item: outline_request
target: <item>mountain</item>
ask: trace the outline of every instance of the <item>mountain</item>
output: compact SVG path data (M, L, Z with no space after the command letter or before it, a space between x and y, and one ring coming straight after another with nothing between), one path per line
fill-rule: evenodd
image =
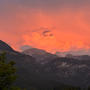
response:
M67 85L77 86L81 87L86 86L90 86L90 58L87 60L83 60L85 59L81 60L71 58L61 57L63 58L58 58L51 61L46 64L45 65L42 69L44 70L45 68L48 72L55 73L56 77L56 79L55 77L56 81L63 81L61 82Z
M44 72L44 75L40 74L43 76L45 76L45 74L46 74L48 78L52 79L53 77L53 81L57 81L58 83L62 83L66 85L81 86L79 87L88 86L90 85L90 56L86 55L78 56L74 56L71 54L66 55L66 57L53 57L53 54L50 54L42 50L34 48L30 49L29 49L23 52L24 53L28 55L30 55L35 58L42 61L42 62L45 61L47 62L45 63L43 63L41 69L40 69L43 74ZM44 58L47 57L49 58ZM41 59L42 58L44 59Z
M33 57L29 55L26 55L26 54L15 51L12 49L10 49L11 47L1 41L0 42L0 53L4 51L8 52L7 53L7 62L12 61L12 60L17 63L16 64L15 66L17 69L17 74L18 78L16 82L15 81L15 85L20 86L18 87L27 88L25 89L30 90L30 86L36 87L39 88L43 88L41 89L43 90L44 90L43 87L45 88L58 87L64 86L66 87L67 85L78 87L86 87L90 86L90 57L88 56L83 56L85 57L81 59L69 57L58 57L52 58L52 54L51 57L50 59L50 57L46 59L43 60L48 62L42 64L41 62L37 62L37 60ZM37 53L35 51L35 53L38 57L38 54L42 55L42 58L44 53L44 55L48 55L47 53L41 50L40 53L35 49L37 52ZM33 54L34 52L34 51L32 52ZM40 89L38 89L38 90L42 90ZM31 50L30 53L31 54Z
M22 52L23 53L27 55L29 55L33 57L38 61L36 62L39 62L43 64L47 62L49 61L47 60L51 60L56 58L59 57L55 55L47 52L43 50L35 48L31 48L29 49L28 49Z
M86 55L90 55L90 49L86 50L88 49L79 49L77 50L71 50L63 52L56 52L56 55L61 57L61 56L65 57L66 55L70 54L74 56L79 56Z
M0 52L1 50L4 51L13 51L13 49L7 44L1 40L0 41Z
M88 50L87 52L89 53L82 54L83 52L80 54L81 53L77 54L79 53L75 54L77 53L73 51L72 52L66 51L68 52L56 52L56 55L59 57L64 57L76 59L81 60L86 60L84 61L89 60L90 60L90 54ZM78 52L78 51L77 50L77 52Z
M14 83L18 86L25 88L28 88L26 87L31 85L30 84L32 81L32 76L35 77L36 77L36 73L38 70L38 64L36 64L35 59L31 56L25 55L19 52L13 50L9 45L2 41L0 41L0 53L4 52L8 53L6 54L7 60L7 62L12 61L13 61L17 64L15 66L17 70L17 74L18 78L16 83Z
M48 88L54 86L52 87L56 86L54 87L62 85L64 84L58 83L58 81L56 81L52 78L55 78L55 75L54 74L50 75L52 74L46 72L42 70L43 65L42 64L37 62L36 59L29 55L26 55L22 53L16 51L12 49L9 45L2 41L0 41L0 53L5 52L6 52L6 54L7 62L12 61L13 61L17 64L15 66L17 70L17 72L16 72L18 77L15 83L15 85L20 87L23 88L27 88L25 89L30 90L30 86L40 88L44 88L42 87Z

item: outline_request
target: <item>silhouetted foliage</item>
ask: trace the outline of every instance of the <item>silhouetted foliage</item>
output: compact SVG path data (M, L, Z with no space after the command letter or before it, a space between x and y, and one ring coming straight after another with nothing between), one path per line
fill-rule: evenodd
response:
M1 55L0 53L0 90L22 90L20 88L16 87L13 86L13 84L16 79L16 73L15 75L16 71L16 68L14 66L15 62L12 61L8 63L6 61L6 53L2 53Z

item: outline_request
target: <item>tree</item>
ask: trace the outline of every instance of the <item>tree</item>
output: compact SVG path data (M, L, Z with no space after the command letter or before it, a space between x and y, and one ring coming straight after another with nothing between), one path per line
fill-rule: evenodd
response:
M1 55L0 53L0 90L21 90L21 89L14 87L13 84L16 79L16 68L14 66L15 62L11 61L12 62L7 63L6 58L6 53L2 53Z

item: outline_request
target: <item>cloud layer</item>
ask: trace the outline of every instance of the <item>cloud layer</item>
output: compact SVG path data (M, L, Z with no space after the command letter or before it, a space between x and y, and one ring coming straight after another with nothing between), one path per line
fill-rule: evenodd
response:
M81 48L87 49L90 48L90 41L89 43L90 37L90 17L89 19L90 14L89 9L90 11L90 0L4 0L0 0L0 39L1 39L7 42L11 45L16 49L19 50L20 47L24 45L29 45L33 47L44 49L51 52L56 51L60 51L60 50L64 51L72 49Z

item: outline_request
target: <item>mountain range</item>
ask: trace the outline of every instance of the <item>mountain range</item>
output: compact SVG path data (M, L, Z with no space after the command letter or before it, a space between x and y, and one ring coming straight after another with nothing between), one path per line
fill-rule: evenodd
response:
M27 90L30 90L30 86L43 88L44 87L48 88L53 87L59 87L63 85L71 85L77 87L85 87L90 86L90 56L87 55L71 57L59 57L55 55L49 53L43 50L38 49L34 48L26 50L22 52L18 52L12 49L9 45L4 42L0 40L0 53L5 52L7 53L6 58L7 56L7 62L12 61L12 60L17 63L16 64L15 67L17 68L17 72L18 78L15 83L15 85L19 86L23 88L27 88Z
M75 49L77 50L70 50L62 52L56 52L55 54L60 57L63 56L64 57L69 54L73 55L74 56L81 56L86 55L90 55L90 49L77 49L79 50Z
M42 64L44 64L48 62L49 59L49 61L58 57L57 55L53 54L50 53L45 51L45 50L34 48L29 48L31 49L24 50L23 53L30 56L34 57L36 60L38 62Z

